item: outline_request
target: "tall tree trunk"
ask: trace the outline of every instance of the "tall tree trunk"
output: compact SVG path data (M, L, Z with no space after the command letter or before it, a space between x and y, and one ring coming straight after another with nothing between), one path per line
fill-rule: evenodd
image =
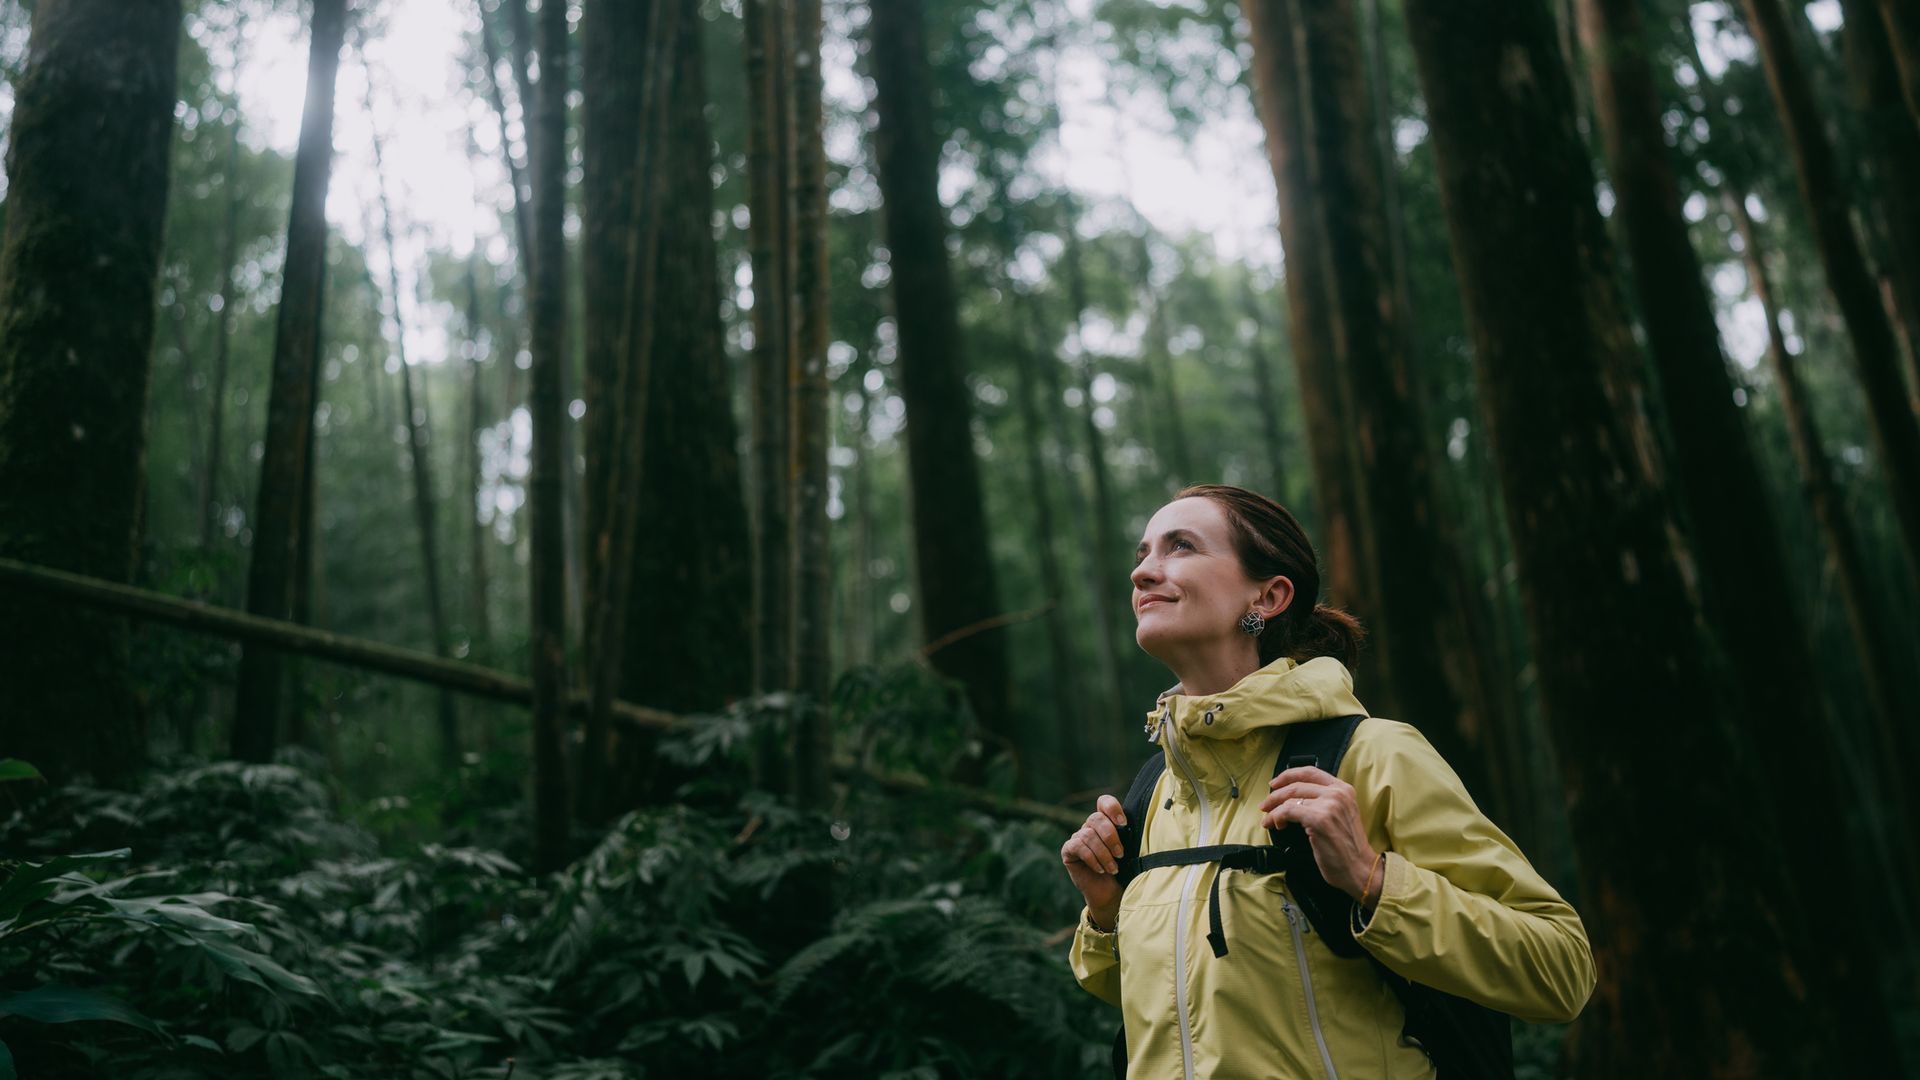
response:
M794 0L790 60L793 106L792 121L795 272L791 291L794 344L790 353L792 400L789 476L793 477L791 595L791 685L801 696L803 711L796 720L792 789L802 806L823 807L827 801L831 751L829 702L832 686L832 662L829 648L833 566L827 508L831 386L826 371L828 321L827 214L821 57L822 0Z
M270 618L286 618L290 615L299 535L299 508L314 412L320 314L325 283L326 201L330 181L335 85L346 20L346 0L314 0L306 100L295 160L293 189L280 300L277 311L271 383L248 579L247 611ZM233 756L248 761L267 761L277 742L275 727L281 711L283 674L281 655L264 647L244 646L240 662L232 742Z
M1849 217L1851 201L1841 185L1819 111L1795 50L1779 0L1742 0L1780 117L1803 200L1830 289L1840 309L1851 340L1858 378L1865 392L1875 445L1888 479L1894 511L1901 528L1909 571L1920 583L1920 420L1901 380L1895 335Z
M747 0L745 7L745 62L748 90L749 247L753 289L751 379L754 528L755 537L753 687L757 694L787 688L791 670L789 640L790 500L786 467L790 411L788 377L794 347L787 310L792 291L787 272L792 242L792 175L782 152L781 130L791 124L791 95L786 91L790 54L785 41L787 0ZM760 748L758 767L763 785L783 790L789 770L784 748L767 739Z
M1320 247L1293 248L1293 271L1323 276L1336 365L1345 377L1352 476L1362 527L1357 546L1375 603L1377 666L1387 682L1369 695L1390 698L1403 718L1418 725L1466 781L1508 819L1517 799L1501 770L1494 740L1513 737L1499 722L1480 644L1486 636L1476 608L1458 603L1462 565L1445 532L1426 423L1394 272L1384 190L1392 177L1382 174L1357 20L1349 0L1297 0L1292 57L1307 124L1300 153L1306 158L1307 202ZM1283 45L1262 35L1256 49ZM1288 61L1262 58L1262 71Z
M960 633L930 656L936 668L966 685L975 714L988 738L1011 750L1006 634L975 626L998 613L998 597L971 428L971 394L965 382L965 354L946 246L948 227L938 193L939 144L934 129L922 0L881 0L871 4L869 61L875 84L875 153L892 274L891 288L900 343L900 383L908 414L906 427L922 632L930 644Z
M134 575L144 459L144 423L156 293L166 207L181 9L177 0L44 0L35 6L25 71L14 86L14 110L8 138L4 247L0 247L0 555L126 583ZM124 622L28 593L0 588L0 687L0 746L58 783L86 772L109 784L129 780L144 757L144 726L128 680Z
M1909 393L1920 403L1920 191L1920 120L1906 109L1897 68L1872 0L1842 0L1844 50L1855 102L1864 118L1867 156L1871 166L1872 192L1886 229L1889 259L1885 268L1891 280L1896 320L1904 339Z
M1302 150L1305 128L1304 87L1295 61L1296 28L1291 0L1250 0L1245 7L1255 52L1254 77L1257 110L1266 134L1266 148L1278 198L1282 243L1287 256L1284 278L1298 390L1306 423L1314 481L1319 546L1324 562L1326 600L1370 620L1376 608L1363 569L1361 508L1352 484L1353 468L1331 316L1332 299L1314 264L1325 243L1311 208L1309 164Z
M1879 10L1898 69L1905 101L1916 123L1920 123L1920 10L1909 0L1879 0Z
M1920 768L1920 735L1902 704L1902 669L1878 606L1880 591L1869 573L1841 491L1833 480L1833 468L1810 405L1810 398L1786 344L1757 229L1740 191L1731 186L1722 189L1722 200L1742 240L1742 256L1753 293L1763 306L1768 339L1767 360L1775 378L1791 446L1814 518L1836 570L1849 627L1866 686L1874 748L1870 768L1879 780L1879 794L1891 802L1896 830L1889 844L1897 853L1894 873L1903 877L1903 896L1920 895L1914 841L1920 838L1920 822L1909 780Z
M582 478L575 473L574 424L569 414L574 376L571 354L565 352L557 373L559 384L556 396L561 408L556 456L560 464L559 489L561 502L563 619L570 637L578 639L584 636L586 581L585 524L581 496ZM531 27L526 0L497 0L507 11L510 36L509 54L525 128L530 170L539 167L531 163L545 153L537 141L544 136L545 125L539 120L539 84L533 79L533 65L537 62L543 80L549 55L543 47L535 49L536 37L545 38L546 0L542 1L540 30ZM523 268L530 282L538 273L535 263L541 244L536 234L530 254L523 258ZM563 116L560 154L564 173L566 157ZM569 0L554 0L564 10ZM536 305L529 297L529 312ZM537 192L529 197L529 205L537 196Z
M1573 1036L1574 1072L1594 1076L1823 1075L1840 1055L1882 1063L1890 1042L1822 1045L1822 1033L1847 1030L1840 1011L1873 1012L1830 981L1830 961L1804 928L1817 909L1782 857L1777 793L1762 781L1697 629L1699 612L1686 581L1678 528L1663 490L1658 452L1636 381L1641 361L1619 292L1586 150L1573 122L1572 88L1544 8L1485 0L1407 0L1405 9L1428 108L1440 184L1485 407L1519 563L1543 708L1555 736L1577 853L1591 894L1584 910L1601 982ZM1646 748L1658 746L1662 775L1686 777L1684 794L1648 798Z
M596 451L589 459L590 472L606 485L621 467L631 494L623 541L607 541L614 563L597 570L609 595L626 595L616 656L621 698L680 713L714 712L749 691L749 544L719 307L717 258L710 226L713 203L711 141L705 119L703 24L694 0L671 0L663 7L597 0L585 12L586 162L582 200L589 371L599 389L589 409L641 444ZM674 787L647 738L623 730L615 735L607 805L612 809L665 799ZM636 222L635 192L655 192L637 208L649 212ZM627 467L600 459L602 453L627 454ZM610 570L620 570L628 586L619 590ZM595 509L604 530L609 506Z
M416 403L412 366L407 361L405 346L406 326L391 208L384 173L383 151L378 131L369 69L366 104L369 120L373 125L372 146L383 237L387 253L388 293L393 311L394 351L400 365L401 399L407 433L416 527L420 546L432 651L444 660L452 657L440 577L436 499L434 495L425 400ZM459 730L452 692L443 690L438 699L437 711L442 765L451 770L459 761Z
M203 551L210 549L214 530L221 516L223 440L232 310L234 298L234 267L237 257L238 214L240 201L236 190L240 122L236 118L231 131L221 192L226 202L220 251L222 265L218 292L220 308L217 314L209 431L198 502L201 516L200 545Z
M532 648L535 866L542 873L558 869L568 858L569 810L565 752L567 675L565 654L567 635L565 599L567 553L563 517L565 403L562 394L562 369L566 362L566 255L564 238L566 98L568 79L566 6L558 0L546 0L540 19L541 80L534 101L531 165L534 215L531 302L532 385L529 406L533 427L530 485L531 547L530 603Z
M493 636L489 611L489 579L487 561L487 526L482 522L478 510L483 481L479 438L487 424L483 385L481 304L473 263L478 253L469 255L463 277L465 294L464 327L470 352L467 367L468 389L468 423L465 449L466 473L466 516L469 536L469 583L470 631L476 651L491 642Z

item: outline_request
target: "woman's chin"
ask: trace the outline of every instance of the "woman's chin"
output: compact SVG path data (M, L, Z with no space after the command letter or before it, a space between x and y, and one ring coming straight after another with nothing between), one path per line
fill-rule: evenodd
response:
M1173 642L1173 637L1163 628L1154 625L1148 620L1136 625L1136 642L1143 651L1157 659L1162 659Z

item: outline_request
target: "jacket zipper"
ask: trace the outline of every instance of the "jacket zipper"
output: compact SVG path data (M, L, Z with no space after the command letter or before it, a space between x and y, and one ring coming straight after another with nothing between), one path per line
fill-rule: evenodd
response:
M1185 928L1187 924L1190 899L1201 864L1188 866L1181 890L1174 945L1176 1006L1181 1045L1184 1080L1194 1080L1193 1054L1187 994ZM1208 844L1209 822L1209 805L1202 785L1197 782L1188 762L1177 746L1175 737L1169 729L1170 705L1162 711L1161 733L1175 766L1197 795L1199 814L1199 846Z
M1299 924L1300 914L1286 897L1282 896L1282 906L1291 931L1312 1033L1321 1057L1328 1080L1339 1080L1320 1025L1307 960L1305 954L1303 935Z

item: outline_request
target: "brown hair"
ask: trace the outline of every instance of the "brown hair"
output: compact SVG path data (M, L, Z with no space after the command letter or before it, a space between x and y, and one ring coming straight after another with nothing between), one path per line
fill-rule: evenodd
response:
M1228 519L1234 549L1247 575L1256 581L1283 575L1294 584L1294 599L1285 610L1268 624L1258 639L1259 660L1263 666L1285 655L1300 663L1319 656L1332 656L1351 669L1367 632L1355 617L1339 608L1317 603L1321 577L1315 552L1300 524L1286 508L1263 495L1232 485L1202 484L1185 487L1174 498L1205 497L1220 506Z

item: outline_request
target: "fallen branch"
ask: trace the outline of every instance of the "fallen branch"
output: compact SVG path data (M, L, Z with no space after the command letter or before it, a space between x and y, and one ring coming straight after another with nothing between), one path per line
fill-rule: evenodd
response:
M486 699L531 706L533 689L528 679L489 668L194 601L183 600L157 592L0 557L0 584L61 596L97 608L218 637L252 643L445 688ZM916 775L864 768L845 758L832 762L833 774L845 781L873 783L896 793L944 796L987 811L1078 826L1084 816L1066 808L1029 799L1005 797L976 788L939 784ZM614 701L610 709L617 725L634 730L667 731L689 723L684 716L623 701ZM570 714L585 716L589 702L584 694L574 694L569 703Z

